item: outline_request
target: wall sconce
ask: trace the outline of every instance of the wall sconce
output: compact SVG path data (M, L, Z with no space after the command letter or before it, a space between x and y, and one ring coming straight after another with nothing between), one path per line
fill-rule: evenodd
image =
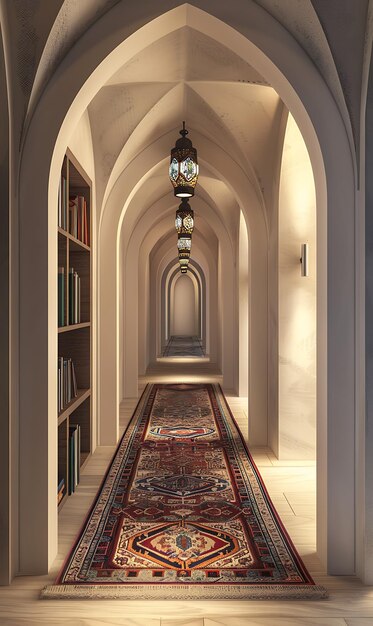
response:
M309 256L309 245L308 243L304 243L302 244L301 245L301 254L300 258L301 270L301 276L306 278L309 274L308 262Z

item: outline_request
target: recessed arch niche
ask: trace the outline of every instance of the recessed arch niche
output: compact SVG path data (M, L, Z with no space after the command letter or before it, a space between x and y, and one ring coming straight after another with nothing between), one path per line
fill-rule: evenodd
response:
M180 273L180 269L178 259L175 259L166 269L162 276L161 283L161 330L160 334L161 338L161 348L165 345L171 335L171 292L173 283ZM201 340L205 350L206 348L206 329L207 325L206 318L206 308L207 292L206 279L202 269L196 262L191 259L188 268L188 272L194 279L197 291L197 335Z

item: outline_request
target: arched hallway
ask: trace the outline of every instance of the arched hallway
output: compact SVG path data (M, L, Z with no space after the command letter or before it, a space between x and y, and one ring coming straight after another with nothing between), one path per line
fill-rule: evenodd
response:
M312 573L358 576L366 583L372 583L373 559L369 538L372 525L369 412L365 405L366 349L364 306L371 273L365 274L365 209L365 105L369 102L371 37L368 2L355 14L351 36L355 43L355 72L344 66L338 33L333 31L328 10L316 0L305 0L285 16L273 0L234 0L226 6L211 0L197 0L192 3L166 0L159 5L96 1L73 9L67 0L44 14L39 4L20 22L22 0L17 10L5 1L1 5L3 99L0 106L10 123L9 150L7 204L11 243L8 250L9 318L3 320L11 357L4 361L4 405L9 408L0 450L9 489L0 509L0 520L5 520L1 580L9 582L14 575L39 574L55 570L58 539L74 531L66 517L87 507L90 478L94 484L123 428L123 416L148 381L218 381L228 395L269 488L286 518L289 532L304 549ZM56 362L69 340L56 339L58 299L55 266L61 266L56 203L66 150L78 162L91 186L90 224L92 232L89 297L90 315L79 337L89 333L89 383L80 385L89 405L89 457L79 489L58 514L55 492L60 479L61 435L56 426L57 383ZM196 222L188 275L180 277L173 220L179 200L173 196L167 173L169 154L184 118L199 156L200 174L192 204ZM20 24L43 33L46 38L25 72L31 75L20 90L16 33ZM203 351L194 361L164 354L171 337L195 336ZM308 276L302 276L299 257L302 244L308 244ZM79 267L77 242L71 243L73 262ZM350 22L347 2L341 19ZM337 582L348 596L352 588ZM344 618L338 611L325 618ZM309 493L302 503L304 484Z

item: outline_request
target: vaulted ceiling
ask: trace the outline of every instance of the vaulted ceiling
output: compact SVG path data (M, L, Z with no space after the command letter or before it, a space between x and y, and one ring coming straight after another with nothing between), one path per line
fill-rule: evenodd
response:
M255 181L257 192L270 220L273 186L282 145L281 124L285 107L276 92L254 68L217 40L186 25L149 44L144 40L143 48L114 71L88 106L94 153L97 202L99 207L126 166L170 132L176 140L182 120L186 120L190 135L199 152L201 171L196 198L210 205L223 222L233 242L240 207L228 181L214 169L213 160L204 158L207 146L217 146L226 156L226 160ZM13 86L16 137L27 131L27 123L41 94L62 60L80 37L115 7L129 7L126 0L14 0L3 4L2 11L9 28L6 41L10 62L16 69L17 80ZM287 29L306 51L328 84L358 149L358 138L355 130L358 126L363 49L368 0L360 0L351 7L351 0L246 0L262 7ZM143 214L160 198L167 197L166 205L173 210L176 203L166 174L168 153L159 153L158 164L147 177L145 190L136 192ZM150 18L184 3L170 0L159 6L153 6ZM208 0L193 0L192 5L208 10Z

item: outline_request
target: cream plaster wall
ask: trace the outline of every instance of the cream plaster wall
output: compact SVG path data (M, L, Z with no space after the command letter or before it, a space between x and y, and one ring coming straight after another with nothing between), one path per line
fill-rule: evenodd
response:
M279 192L279 338L279 458L284 459L315 459L316 433L316 211L315 188L311 164L305 143L293 117L289 114L284 143ZM299 263L301 243L309 243L309 276L302 278Z
M94 184L95 179L95 168L93 146L92 140L91 125L87 109L83 114L74 130L74 131L69 140L68 145L71 150Z

